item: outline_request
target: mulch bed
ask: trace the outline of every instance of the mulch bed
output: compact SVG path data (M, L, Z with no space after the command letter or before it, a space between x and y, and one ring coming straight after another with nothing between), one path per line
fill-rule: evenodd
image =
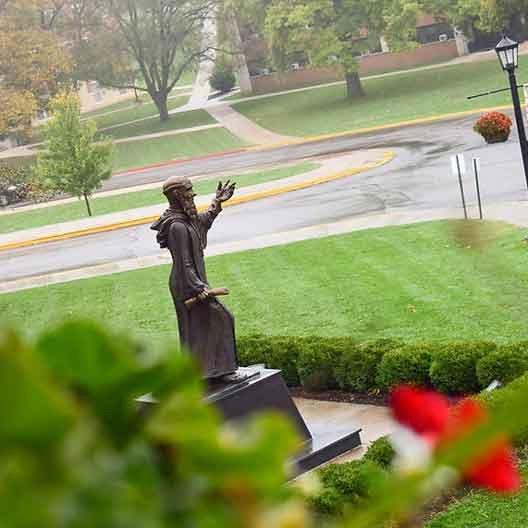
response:
M388 395L384 394L375 394L355 393L336 390L329 390L317 392L312 392L304 390L302 387L289 387L290 394L295 397L318 400L338 402L384 406L388 406Z
M380 393L357 393L338 390L330 390L314 392L308 391L300 387L288 387L291 395L297 397L316 400L339 402L361 404L366 404L380 406L389 406L389 395ZM448 400L450 405L455 405L467 396L455 396L445 395Z

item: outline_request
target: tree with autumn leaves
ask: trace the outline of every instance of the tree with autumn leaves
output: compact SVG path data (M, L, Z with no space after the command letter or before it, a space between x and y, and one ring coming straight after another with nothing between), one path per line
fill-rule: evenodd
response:
M49 99L67 82L72 66L71 58L56 36L49 28L43 15L46 9L50 8L50 0L3 0L0 5L0 136L14 130L26 136L30 134L31 122L37 110L45 108Z

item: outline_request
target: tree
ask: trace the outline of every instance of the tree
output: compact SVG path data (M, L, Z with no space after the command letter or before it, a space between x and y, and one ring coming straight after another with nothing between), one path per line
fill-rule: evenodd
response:
M357 72L358 66L356 57L365 45L361 32L366 22L366 10L364 2L355 1L309 0L305 2L298 0L274 0L268 10L266 18L266 31L270 44L274 65L282 71L289 67L289 55L297 51L304 51L312 65L338 64L343 69L347 84L347 95L352 97L364 94Z
M96 79L108 86L133 89L148 93L157 107L162 122L169 118L167 103L168 96L184 72L204 57L208 57L212 47L204 43L202 32L205 22L214 16L214 0L190 0L185 2L181 0L102 0L104 11L103 22L105 30L120 40L120 44L115 41L112 50L119 53L119 60L114 53L114 63L112 68L107 67L96 70ZM120 66L116 69L127 72L120 80L115 70L116 63ZM96 46L95 38L90 38L87 42ZM137 72L137 76L131 72Z
M40 25L39 4L36 0L9 0L0 5L0 22L0 135L13 130L29 131L31 122L37 108L45 108L49 97L55 94L68 80L71 64L68 52L64 50L56 36L48 30L42 29Z
M362 52L375 47L382 35L388 40L392 47L400 49L411 46L416 37L416 18L419 11L419 3L412 0L374 0L370 2L359 0L273 0L266 13L265 30L272 54L275 67L280 70L286 70L289 64L289 55L295 52L304 51L310 64L317 66L328 65L337 65L343 70L346 81L348 98L365 95L358 74L359 63L358 58Z
M102 181L111 177L111 165L112 145L109 139L95 142L96 128L94 121L80 121L80 103L78 97L70 93L61 93L51 101L50 105L53 117L46 125L44 132L46 149L39 155L36 168L36 173L40 179L49 182L56 190L84 198L89 216L92 215L89 199L93 192L102 185Z

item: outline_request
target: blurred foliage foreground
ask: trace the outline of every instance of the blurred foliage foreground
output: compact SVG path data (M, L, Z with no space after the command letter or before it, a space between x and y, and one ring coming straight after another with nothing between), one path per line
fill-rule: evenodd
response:
M32 344L26 343L13 331L0 332L0 516L2 528L55 527L111 528L206 527L290 528L320 526L396 526L412 517L416 509L453 482L454 469L462 467L468 457L499 432L513 434L518 427L527 426L528 383L509 393L487 421L440 454L430 465L411 474L393 473L382 479L371 497L337 519L315 517L308 498L310 478L299 481L305 485L286 485L292 466L287 462L300 446L291 426L277 416L261 416L238 428L222 425L214 409L204 400L202 383L196 370L186 357L171 349L156 359L123 336L111 335L90 322L70 322L48 331ZM161 402L147 412L139 410L134 398L150 392Z

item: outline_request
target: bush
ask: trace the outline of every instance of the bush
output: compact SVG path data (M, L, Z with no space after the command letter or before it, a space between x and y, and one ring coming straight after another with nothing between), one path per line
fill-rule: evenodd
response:
M492 342L483 341L479 342L469 342L447 343L439 345L438 350L431 365L430 374L432 383L435 388L441 392L451 394L465 394L477 392L479 388L476 370L476 364L483 357L496 349L496 344Z
M482 388L487 387L492 381L497 380L504 384L512 381L523 374L528 370L528 341L515 344L501 346L483 357L477 362L476 371L479 383Z
M0 196L4 197L0 199L0 205L6 205L10 203L16 203L25 200L28 194L28 190L29 172L27 168L23 166L11 166L4 163L0 163Z
M213 73L210 79L210 83L211 87L223 93L228 92L232 90L236 83L236 79L231 67L231 66L221 62L218 62L215 66Z
M395 456L395 452L387 436L383 436L374 441L369 447L363 459L377 464L384 469L389 469Z
M299 376L297 370L297 362L301 347L300 341L303 338L286 336L275 336L254 335L237 338L237 350L240 364L245 366L257 363L264 363L267 368L281 370L283 378L287 385L292 386L299 386Z
M371 496L387 477L387 473L376 464L369 461L358 460L341 464L331 464L318 471L323 488L322 492L317 496L311 499L311 505L317 512L327 514L337 514L342 513L345 506L355 504Z
M403 342L389 339L381 339L373 342L349 347L344 351L335 370L335 376L340 388L344 390L348 390L356 392L366 392L371 391L377 388L376 379L376 373L379 366L385 353L403 346Z
M334 372L347 345L348 339L310 337L300 339L301 349L298 357L297 368L301 384L305 390L312 391L318 391L337 388L337 383Z
M430 385L429 371L434 351L435 351L438 345L427 343L419 343L415 344L409 344L395 350L385 353L379 366L376 380L381 389L389 390L395 386L403 383L407 383L425 386Z
M480 134L487 141L505 141L509 136L511 129L512 122L510 118L504 114L499 112L488 112L478 119L474 126L474 131Z

